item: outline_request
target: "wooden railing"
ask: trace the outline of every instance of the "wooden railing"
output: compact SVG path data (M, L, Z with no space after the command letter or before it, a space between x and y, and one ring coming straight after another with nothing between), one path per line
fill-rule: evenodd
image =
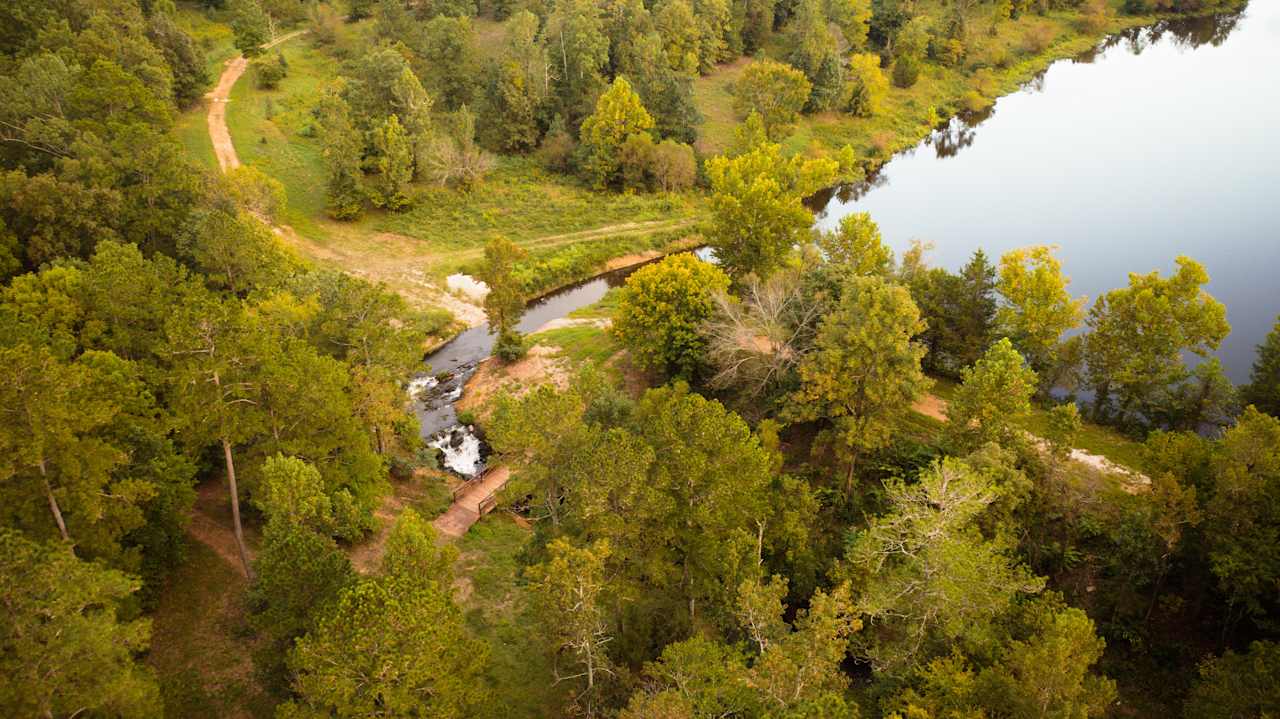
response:
M487 475L489 470L488 469L475 477L465 480L451 491L451 502L457 502L459 498L472 489L474 485L482 482ZM478 514L482 516L492 511L497 505L496 493L491 492L481 499L478 504Z

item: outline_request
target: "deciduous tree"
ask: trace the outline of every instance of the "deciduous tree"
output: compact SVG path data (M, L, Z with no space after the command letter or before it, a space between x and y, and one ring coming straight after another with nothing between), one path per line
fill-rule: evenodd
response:
M798 118L812 92L812 85L801 70L770 60L758 60L748 66L734 86L734 109L740 116L745 117L755 111L761 115L771 139L778 140L785 136Z
M1010 251L1001 257L997 288L1005 301L996 315L1003 332L1013 340L1014 345L1042 379L1049 373L1058 356L1059 340L1062 334L1078 326L1082 318L1083 299L1073 299L1066 288L1070 281L1062 274L1060 262L1053 256L1054 248L1046 246L1033 246ZM1041 392L1046 393L1050 388L1042 385Z
M781 266L792 249L805 239L812 222L812 214L803 204L803 198L831 183L836 176L838 165L835 161L822 159L784 158L779 145L765 142L736 157L720 156L707 161L706 170L712 189L713 226L711 236L719 260L729 274L737 280L752 272L764 278Z
M1018 424L1030 411L1032 398L1037 386L1037 377L1006 337L996 343L971 367L962 371L962 382L956 394L950 401L946 410L949 434L972 447L992 441L1007 444L1016 438L1020 431Z
M721 270L689 253L681 253L642 268L629 277L621 295L613 323L613 332L629 349L642 366L669 376L692 377L703 364L707 343L701 329L715 310L715 295L728 290L729 279Z
M834 425L829 433L848 467L844 489L850 492L859 457L886 444L896 421L907 413L917 396L929 387L919 365L925 349L912 340L923 328L917 309L906 290L877 277L853 277L845 285L839 305L820 322L813 351L799 364L800 387L791 398L790 417L799 420L830 420Z

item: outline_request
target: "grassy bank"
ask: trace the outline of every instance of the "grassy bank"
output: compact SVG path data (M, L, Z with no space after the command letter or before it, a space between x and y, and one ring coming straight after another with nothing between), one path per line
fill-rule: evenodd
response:
M829 150L850 145L869 168L876 166L898 152L916 146L941 121L964 111L977 111L989 106L1000 96L1014 92L1059 59L1078 56L1096 47L1108 35L1156 22L1160 17L1120 15L1120 0L1110 0L1112 14L1101 30L1087 28L1081 12L1061 10L1040 15L1030 14L1000 23L993 34L989 32L990 21L978 12L964 58L950 65L931 60L924 64L918 81L910 89L891 86L880 113L865 119L840 112L827 112L803 117L784 144L788 151ZM705 153L719 152L730 144L738 118L733 111L732 85L749 61L741 60L721 67L695 82L695 102L706 120L699 130L699 148ZM945 17L945 4L930 0L917 4L917 9L935 20ZM776 36L760 55L783 60L786 52L783 40Z

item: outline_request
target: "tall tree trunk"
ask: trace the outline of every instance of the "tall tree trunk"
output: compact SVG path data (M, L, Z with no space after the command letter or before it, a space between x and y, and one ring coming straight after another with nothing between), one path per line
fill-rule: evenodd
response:
M234 534L246 577L252 581L254 577L243 536L236 477L230 441L224 437L222 441L233 519Z
M43 458L39 462L39 467L46 494L50 509L53 515L63 540L69 542L69 535L60 509L48 479L46 465Z

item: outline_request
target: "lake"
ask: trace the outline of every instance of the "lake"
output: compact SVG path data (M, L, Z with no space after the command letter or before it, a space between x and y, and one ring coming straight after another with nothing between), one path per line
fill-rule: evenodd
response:
M836 190L819 212L818 226L831 229L848 212L869 211L888 242L900 255L915 238L933 243L932 264L956 270L980 247L993 259L1009 249L1031 244L1056 244L1073 293L1091 298L1127 283L1127 272L1173 271L1178 254L1203 262L1212 278L1208 291L1225 304L1233 330L1218 353L1231 379L1246 382L1256 349L1280 313L1280 142L1275 134L1280 128L1280 1L1254 0L1243 13L1167 23L1113 37L1088 56L1056 63L1022 90L999 100L987 115L954 120L915 149L894 158L869 182Z

